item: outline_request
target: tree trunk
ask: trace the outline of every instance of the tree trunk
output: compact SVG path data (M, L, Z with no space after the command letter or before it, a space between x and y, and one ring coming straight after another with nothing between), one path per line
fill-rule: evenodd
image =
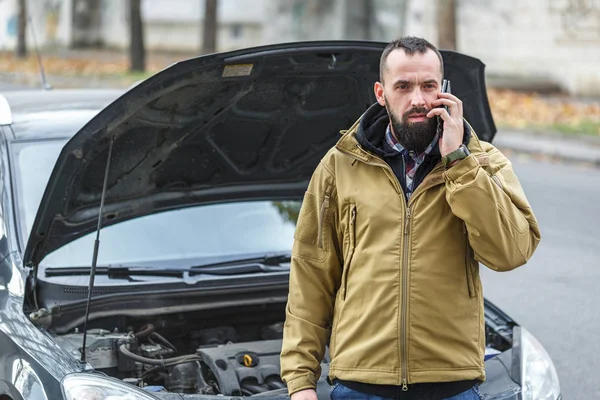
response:
M18 20L18 33L17 40L16 53L17 57L22 58L27 56L26 36L27 18L27 13L26 0L18 0L18 13L19 11Z
M130 59L131 63L130 68L131 71L145 71L145 51L143 29L143 25L141 15L141 0L129 0L130 8Z
M456 18L457 2L456 0L438 0L437 16L438 26L438 46L440 49L451 50L457 50Z
M205 9L203 29L203 36L202 53L207 54L214 53L216 50L217 19L217 0L205 0Z

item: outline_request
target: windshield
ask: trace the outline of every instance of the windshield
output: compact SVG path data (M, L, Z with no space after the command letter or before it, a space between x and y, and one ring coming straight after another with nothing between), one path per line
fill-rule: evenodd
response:
M232 256L238 254L284 252L291 250L295 225L301 201L248 201L196 206L153 214L102 228L98 265L129 263L140 263L163 260L195 259L207 257ZM33 142L13 142L11 147L13 153L19 220L22 242L26 243L48 180L57 158L67 140L46 140ZM51 253L40 263L45 266L59 266L64 267L90 265L92 256L95 237L95 232L75 240Z

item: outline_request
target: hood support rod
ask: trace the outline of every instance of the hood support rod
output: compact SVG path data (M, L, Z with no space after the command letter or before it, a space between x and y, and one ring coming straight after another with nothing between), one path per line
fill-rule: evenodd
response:
M88 289L88 294L85 317L84 321L83 338L81 353L81 363L86 363L86 350L87 328L87 324L89 316L91 300L95 277L100 241L100 233L104 207L105 197L107 189L110 163L111 163L112 152L114 141L114 135L110 140L108 154L105 171L98 218L96 234L96 239L94 245L93 255L90 273L90 277Z

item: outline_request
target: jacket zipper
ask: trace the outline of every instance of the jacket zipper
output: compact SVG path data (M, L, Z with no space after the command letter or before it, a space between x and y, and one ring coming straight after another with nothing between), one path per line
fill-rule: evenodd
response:
M465 225L463 222L463 232L466 236L465 240L466 240L465 263L466 271L467 275L468 293L471 298L475 297L475 288L474 279L472 271L470 253L469 248L468 233Z
M349 237L350 235L349 251L347 255L347 260L344 260L344 264L346 264L345 268L343 272L344 275L343 280L343 288L342 300L346 300L347 282L347 278L350 265L355 249L356 244L355 231L356 209L353 205L351 213L351 217L349 227Z
M330 197L329 194L325 194L321 207L319 215L318 226L318 240L317 240L319 248L324 249L323 236L324 222L325 214L329 206Z
M407 204L404 231L404 240L402 274L402 294L401 317L401 325L400 329L401 335L401 363L402 385L402 391L408 391L407 380L407 336L406 332L407 318L408 286L407 282L408 276L408 257L409 234L410 226L411 210Z

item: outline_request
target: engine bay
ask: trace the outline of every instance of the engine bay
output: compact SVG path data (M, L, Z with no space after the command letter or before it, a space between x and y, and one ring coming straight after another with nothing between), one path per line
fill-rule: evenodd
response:
M94 321L87 333L86 361L96 370L139 387L153 386L173 393L239 396L250 395L287 388L280 378L279 358L283 334L283 308L280 304L233 310L226 310L159 316L150 321L123 317ZM53 336L57 344L75 357L80 357L83 335L79 327L72 332Z
M175 393L234 396L251 396L272 391L287 392L285 383L281 380L279 358L283 339L284 304L269 304L163 315L150 318L117 317L90 321L87 336L86 361L97 371L139 387ZM83 338L82 328L78 327L73 332L52 335L57 344L76 358L80 358ZM486 323L486 338L489 348L497 354L510 348L510 343ZM329 356L327 352L323 361L325 375L328 368Z

